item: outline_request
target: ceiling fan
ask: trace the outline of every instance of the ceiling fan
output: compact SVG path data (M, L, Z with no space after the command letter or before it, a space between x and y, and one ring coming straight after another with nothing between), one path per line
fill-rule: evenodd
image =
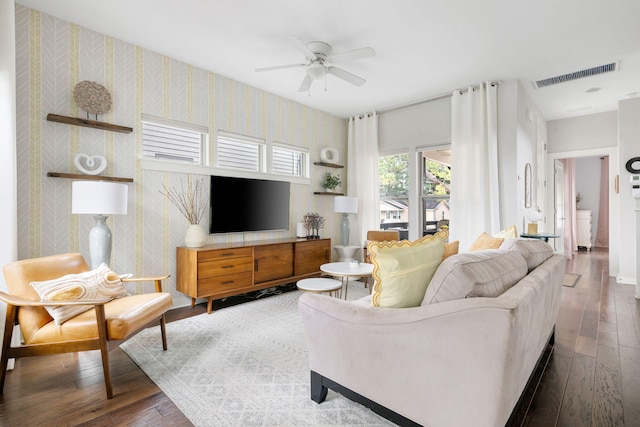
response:
M302 67L306 69L306 74L299 88L300 92L308 91L313 81L323 78L329 73L347 82L357 86L361 86L365 84L366 80L332 64L342 62L375 56L375 51L369 47L362 48L337 54L331 55L331 46L325 42L316 41L305 43L297 37L289 37L291 43L308 59L308 63L292 64L260 68L254 70L257 72L269 71L290 68Z

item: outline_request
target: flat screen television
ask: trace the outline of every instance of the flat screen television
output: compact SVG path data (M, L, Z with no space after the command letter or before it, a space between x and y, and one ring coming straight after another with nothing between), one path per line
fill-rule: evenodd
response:
M255 231L284 230L289 230L290 188L290 182L220 176L211 176L210 205L210 233L225 233Z

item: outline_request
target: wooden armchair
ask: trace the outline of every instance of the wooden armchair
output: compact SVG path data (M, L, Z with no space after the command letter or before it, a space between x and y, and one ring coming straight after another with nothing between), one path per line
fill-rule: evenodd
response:
M169 276L121 279L123 282L144 281L154 281L156 292L144 294L126 296L107 301L95 300L43 302L38 294L29 283L56 279L68 274L75 274L91 270L81 254L71 253L24 260L10 263L3 269L10 295L0 291L0 299L7 304L6 319L0 362L0 393L2 393L7 372L8 359L13 358L93 350L101 350L105 384L108 399L113 398L113 393L109 362L109 350L111 345L117 345L152 323L159 321L161 331L163 350L167 349L164 313L172 307L171 294L161 291L161 281ZM91 305L95 308L79 314L57 326L45 308L47 306ZM16 322L20 327L24 344L12 348L11 343L14 326Z
M367 251L368 243L371 241L396 241L400 239L400 234L398 230L369 230L367 233L367 239L364 244L363 251L363 258L365 263L369 263L370 261ZM366 276L364 284L365 288L369 287L368 286L368 277Z
M364 245L363 251L364 255L364 262L369 263L369 258L367 252L368 241L396 241L400 239L400 234L398 230L371 230L367 232L367 239Z

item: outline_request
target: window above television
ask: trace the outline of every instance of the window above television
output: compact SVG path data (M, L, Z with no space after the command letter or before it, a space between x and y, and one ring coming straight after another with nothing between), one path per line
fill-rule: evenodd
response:
M141 125L143 136L142 156L140 158L141 169L187 174L233 176L247 178L287 181L298 184L310 184L309 152L307 148L227 131L221 129L215 132L216 138L210 138L210 130L203 126L142 114Z

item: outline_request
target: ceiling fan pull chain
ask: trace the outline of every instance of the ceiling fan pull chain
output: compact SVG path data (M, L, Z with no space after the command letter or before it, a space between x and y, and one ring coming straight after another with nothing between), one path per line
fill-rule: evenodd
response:
M325 89L324 89L326 93L327 89L327 73L325 73L324 76Z

